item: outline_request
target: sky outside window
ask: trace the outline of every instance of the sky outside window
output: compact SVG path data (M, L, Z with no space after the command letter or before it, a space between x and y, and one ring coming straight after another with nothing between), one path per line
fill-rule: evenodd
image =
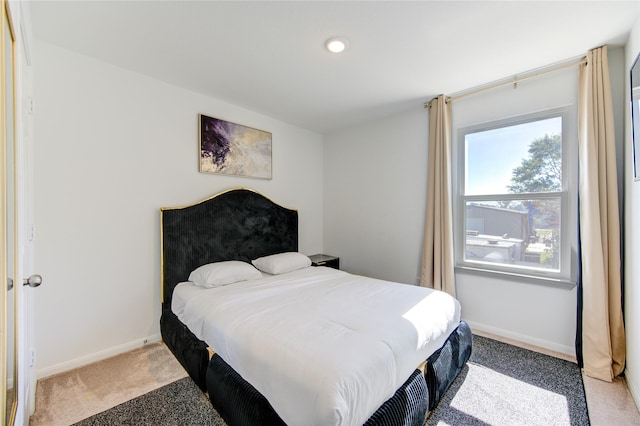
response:
M541 120L478 132L465 135L465 195L502 194L509 193L507 186L511 183L512 171L521 165L522 160L529 157L528 149L531 142L546 135L562 135L562 117L556 117L548 119Z

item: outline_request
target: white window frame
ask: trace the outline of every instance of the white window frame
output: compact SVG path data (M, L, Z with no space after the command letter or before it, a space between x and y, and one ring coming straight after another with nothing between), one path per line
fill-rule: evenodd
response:
M577 273L577 208L578 186L577 165L578 161L577 120L572 107L561 107L461 128L457 131L457 139L452 149L454 202L454 239L456 270L467 272L473 272L508 278L519 278L515 281L571 288L575 285ZM562 117L562 187L560 192L536 193L465 195L465 136L470 133L474 133L557 117ZM529 268L517 265L465 260L466 228L466 202L476 200L496 200L558 198L560 198L561 209L560 248L561 258L559 271L542 268Z

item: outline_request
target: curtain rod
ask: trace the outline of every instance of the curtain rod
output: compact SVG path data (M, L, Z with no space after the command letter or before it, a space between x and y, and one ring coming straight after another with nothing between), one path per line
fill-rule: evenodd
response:
M579 61L559 66L520 77L515 75L512 80L508 81L497 82L483 87L479 87L475 89L471 89L467 92L463 92L458 95L453 95L447 98L447 102L449 102L469 96L509 85L513 85L515 90L519 82L524 81L544 75L579 65L587 63L586 57L582 57ZM425 109L431 106L432 100L424 104Z

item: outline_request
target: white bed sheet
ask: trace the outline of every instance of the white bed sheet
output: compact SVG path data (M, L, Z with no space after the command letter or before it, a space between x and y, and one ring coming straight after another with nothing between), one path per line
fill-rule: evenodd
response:
M288 425L362 425L408 378L417 366L441 346L460 321L460 303L446 293L415 286L388 282L364 277L325 267L310 267L285 274L208 289L197 287L190 283L182 283L177 286L172 297L172 310L182 322L267 399L278 414Z

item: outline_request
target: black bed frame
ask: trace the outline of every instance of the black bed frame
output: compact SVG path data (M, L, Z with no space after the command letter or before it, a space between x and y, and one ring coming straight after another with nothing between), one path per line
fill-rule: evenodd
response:
M228 425L275 425L284 424L267 400L216 354L212 356L205 342L198 339L171 311L171 298L175 285L188 279L190 271L204 264L218 261L233 260L249 261L258 257L289 251L298 251L298 211L282 207L255 191L243 188L226 191L190 206L161 209L161 246L162 312L160 323L163 341L201 389L208 393L212 403ZM399 390L375 412L366 425L423 425L427 412L433 409L470 357L472 344L471 329L463 320L441 348L428 358L424 372L417 369Z

